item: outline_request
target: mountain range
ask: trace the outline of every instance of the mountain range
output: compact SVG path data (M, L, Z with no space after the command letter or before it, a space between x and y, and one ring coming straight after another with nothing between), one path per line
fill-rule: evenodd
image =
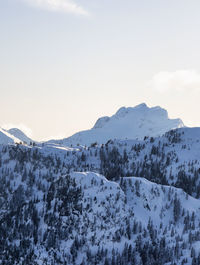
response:
M123 107L118 110L113 116L109 117L107 116L99 118L96 122L93 128L85 131L81 131L76 133L68 138L60 139L50 140L45 143L50 144L57 144L66 146L89 145L93 143L103 144L112 139L118 139L122 140L129 139L137 139L141 140L146 136L159 136L172 129L180 128L185 127L181 119L169 119L168 114L166 110L160 107L154 107L150 108L144 103L143 103L134 107ZM25 133L18 129L14 128L7 130L1 128L0 140L0 144L6 143L23 142L29 144L34 141L25 135Z
M169 120L166 110L159 107L148 108L144 103L133 108L122 108L111 117L100 118L92 129L75 135L62 140L31 144L31 139L26 137L21 131L14 129L8 131L1 129L0 160L0 264L7 265L43 264L92 265L176 265L200 265L200 234L199 230L200 222L200 128L186 128L180 119ZM89 135L95 137L90 140Z

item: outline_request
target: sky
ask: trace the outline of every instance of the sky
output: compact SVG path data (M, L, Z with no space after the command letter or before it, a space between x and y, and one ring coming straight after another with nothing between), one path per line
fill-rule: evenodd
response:
M0 0L0 126L7 128L14 127L19 127L35 140L67 137L78 131L91 128L99 117L112 115L122 106L132 107L143 102L150 106L160 106L168 110L169 118L181 118L186 126L200 126L200 36L199 32L200 24L200 0L194 0L108 0Z

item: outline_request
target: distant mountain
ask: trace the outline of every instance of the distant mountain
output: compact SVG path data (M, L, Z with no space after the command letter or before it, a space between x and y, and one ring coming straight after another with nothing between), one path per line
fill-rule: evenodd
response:
M10 134L5 130L2 128L0 128L0 144L13 144L19 142L20 142L20 140L14 136Z
M29 143L34 141L33 140L27 136L24 132L17 128L12 128L6 131L8 132L8 133L15 137L19 139L20 141L25 142L28 144L31 144Z
M0 144L11 144L23 142L24 143L31 144L29 143L34 141L33 140L27 136L26 136L24 132L23 132L17 128L13 128L8 130L1 128L0 129Z
M138 139L140 140L144 138L144 136L159 136L172 129L180 128L184 126L183 122L179 119L169 119L168 114L166 110L160 107L154 107L150 108L144 103L143 103L134 107L123 107L118 110L114 115L110 117L106 116L98 119L93 128L89 130L79 132L75 134L70 137L60 140L51 140L47 142L50 143L61 144L66 146L79 144L82 145L89 145L95 142L99 144L105 143L111 139L118 139L122 140L129 139Z

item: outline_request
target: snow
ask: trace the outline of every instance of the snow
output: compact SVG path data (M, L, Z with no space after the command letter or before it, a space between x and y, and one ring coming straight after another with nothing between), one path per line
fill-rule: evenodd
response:
M173 222L174 217L173 216L173 203L174 195L177 194L177 196L180 200L182 205L187 213L188 210L190 216L194 212L200 216L200 200L192 197L188 195L181 189L176 188L171 186L162 185L155 183L149 181L144 178L134 177L131 177L122 179L126 182L127 186L126 194L128 203L133 209L136 218L146 226L148 223L150 217L153 222L158 228L161 222L166 226L171 222ZM136 182L140 183L139 184L139 196L138 196L135 188L136 186Z
M17 128L12 128L8 130L7 131L7 132L20 140L20 141L25 142L28 144L31 144L29 143L34 141L33 140L27 136L25 135L26 134L19 129Z
M0 144L12 144L20 142L20 140L15 137L7 132L7 131L2 128L0 128Z
M29 143L34 141L33 140L26 136L22 131L17 128L13 128L8 130L6 130L2 128L0 128L0 144L11 144L23 142L24 143L31 144Z
M75 236L79 236L83 233L85 237L85 244L79 252L75 264L80 264L88 249L95 255L98 248L105 247L111 257L112 248L122 253L125 243L130 244L134 249L137 236L142 236L142 241L148 241L152 244L149 224L151 221L156 232L156 240L164 238L168 247L174 248L178 241L183 254L176 264L181 264L184 257L188 258L188 264L193 263L190 255L192 246L199 255L199 248L200 200L193 197L199 197L195 189L189 192L192 196L185 193L176 182L178 172L182 170L187 176L194 178L194 182L189 182L188 186L193 185L198 188L200 172L200 128L186 128L179 119L170 120L167 111L159 107L150 108L144 103L132 108L121 107L113 116L100 118L91 130L78 133L67 139L45 143L37 143L36 146L16 145L14 143L24 140L26 136L16 128L8 131L0 128L0 143L9 146L0 146L1 151L1 159L2 189L8 191L8 198L2 196L0 199L10 200L17 189L21 184L26 192L30 187L30 175L32 179L32 192L29 199L34 202L40 218L39 229L39 240L46 233L52 229L51 225L46 221L48 214L54 214L54 218L60 218L60 224L65 227L69 217L60 215L59 208L61 202L56 193L57 187L51 201L49 210L46 210L45 196L49 193L51 185L58 183L61 179L65 180L70 175L82 192L81 202L82 208L81 212L71 213L74 223L71 227L70 237L66 237L59 242L60 249L55 248L59 256L62 252L69 253ZM120 178L116 181L110 181L104 176L95 172L101 172L100 150L109 151L116 147L123 162L123 176L132 176ZM51 259L41 240L40 245L34 246L34 252L37 257L37 264L43 264L45 257L50 263ZM180 209L179 217L175 221L175 198L180 202ZM89 147L84 146L94 142L103 143L107 142L110 138L114 139L104 146L96 145ZM133 232L135 222L142 227L141 231ZM127 236L127 224L130 224L131 232L130 238ZM159 171L150 171L155 165L159 165ZM120 241L116 240L115 236L121 230ZM189 241L189 234L195 235L193 241ZM0 214L5 214L7 209L5 205ZM160 171L161 175L156 179L154 175ZM127 160L123 160L123 155L126 150ZM146 135L155 137L143 140ZM188 215L190 220L186 229L186 224ZM20 242L15 239L14 243L18 246ZM168 185L158 184L152 181L160 183L168 183ZM142 235L146 228L147 236ZM180 245L186 243L185 249ZM173 131L168 131L173 128L179 128ZM62 194L65 196L66 186ZM164 176L166 181L160 178Z
M50 140L49 143L58 143L67 146L80 144L85 145L89 145L95 142L99 144L105 143L110 139L142 139L146 136L157 136L162 135L166 132L172 129L184 127L183 122L179 119L169 119L167 111L158 106L150 108L144 103L143 103L135 107L123 107L118 110L113 116L109 117L105 117L99 118L92 129L84 131L79 132L71 136L71 137L60 140Z
M81 199L82 206L82 213L74 216L75 223L78 224L78 230L72 230L71 234L73 238L80 235L85 232L85 237L86 245L79 251L76 264L81 264L82 259L85 255L87 247L95 254L98 248L103 247L108 250L108 255L111 255L112 248L122 253L125 243L131 244L134 249L137 236L140 234L143 241L150 241L149 233L147 237L143 237L141 232L132 233L130 240L127 236L125 231L119 241L113 239L118 231L126 230L128 221L132 230L135 222L148 231L148 226L150 219L153 224L153 228L157 231L157 238L165 238L167 246L172 247L176 245L177 236L182 237L187 243L190 230L184 233L184 220L187 214L191 217L194 212L195 216L195 225L192 233L198 232L200 219L200 200L187 195L183 190L171 186L161 185L139 177L125 177L117 182L107 180L104 176L98 173L88 171L82 172L77 172L78 165L76 164L76 160L84 151L89 157L85 163L94 163L98 169L99 165L98 157L94 156L95 147L91 148L69 148L51 144L53 145L41 145L33 147L19 145L12 148L19 154L26 152L30 155L33 152L38 154L38 159L23 161L24 167L32 172L35 180L33 185L32 198L37 208L40 219L39 227L41 234L39 238L52 228L45 220L44 216L45 203L42 196L47 193L49 185L57 181L61 178L65 179L68 173L84 193ZM181 135L181 141L172 145L166 136L155 138L152 144L149 139L144 141L130 140L113 141L111 145L119 148L121 154L126 146L128 156L132 156L132 161L129 157L131 163L136 160L134 157L135 151L131 149L134 144L141 143L146 144L145 148L140 150L140 154L136 159L143 161L143 156L150 151L153 145L157 146L158 142L164 143L168 143L164 152L167 153L175 150L178 156L183 157L183 161L187 160L193 155L193 150L200 151L199 134L200 128L183 128L177 130ZM29 180L23 181L20 171L20 163L15 171L14 169L17 161L9 159L9 155L13 153L10 144L8 152L2 154L2 162L3 168L2 172L14 172L14 178L10 178L9 196L11 196L20 185L23 185L25 191L28 190ZM41 245L34 246L34 252L38 259L37 264L41 264L46 257L50 265L50 257L41 242ZM70 249L73 242L72 238L65 238L60 243L58 253L70 253ZM175 196L181 203L181 212L180 217L176 223L174 221L174 202ZM48 214L54 214L55 218L59 216L59 211L53 211L56 204L56 199L52 197L51 204ZM183 258L187 257L190 262L190 247L188 243L187 249L183 249ZM66 172L68 161L74 164L70 172ZM199 241L192 243L193 246L199 254ZM61 216L61 226L66 226L66 216ZM180 148L186 142L190 147L190 151ZM47 180L47 173L53 173L49 183ZM54 163L60 159L60 167ZM180 259L176 264L182 264ZM172 236L172 229L174 229L174 236ZM40 181L40 190L37 186Z

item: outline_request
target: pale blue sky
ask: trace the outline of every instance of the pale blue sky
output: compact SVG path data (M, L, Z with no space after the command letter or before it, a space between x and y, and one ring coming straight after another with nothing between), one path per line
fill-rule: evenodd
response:
M31 129L33 138L38 139L60 136L68 136L79 130L91 128L99 116L112 115L120 106L133 106L145 101L149 106L158 105L164 107L168 110L170 117L181 117L187 126L200 126L199 114L200 110L199 98L200 92L200 2L192 0L125 0L76 0L53 0L62 6L53 11L45 4L46 0L0 0L0 7L0 125L23 125Z

